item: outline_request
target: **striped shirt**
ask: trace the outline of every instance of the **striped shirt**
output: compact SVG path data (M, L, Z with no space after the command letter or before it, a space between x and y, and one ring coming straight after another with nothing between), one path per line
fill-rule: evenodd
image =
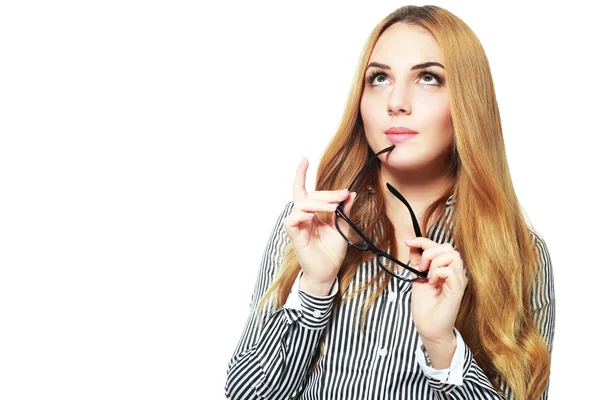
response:
M426 365L420 339L411 316L411 302L412 284L393 278L367 313L364 328L360 329L361 305L372 292L371 288L333 308L336 284L330 296L318 297L294 288L286 304L276 310L264 309L259 321L256 311L258 302L269 286L281 265L284 247L289 241L282 220L290 213L293 205L290 201L280 215L266 247L252 297L249 316L241 338L229 363L225 388L226 397L233 399L271 399L275 400L314 399L513 399L513 394L504 381L500 382L502 393L496 391L475 360L471 351L457 333L457 341L463 345L457 347L450 369L462 371L459 381ZM531 231L540 268L533 285L530 301L534 320L551 353L554 334L555 308L552 265L545 242L539 235ZM359 267L346 293L351 293L375 276L380 270L373 258ZM438 243L454 243L451 232L446 233L440 220L427 231L427 237ZM451 195L445 205L445 219L451 224L453 204ZM311 362L316 351L320 353L316 365L311 367ZM547 387L541 399L547 399L548 391Z

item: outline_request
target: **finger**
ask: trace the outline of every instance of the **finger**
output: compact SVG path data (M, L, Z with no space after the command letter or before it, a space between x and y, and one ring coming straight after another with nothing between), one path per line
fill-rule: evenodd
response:
M439 244L425 237L417 237L417 238L405 240L405 244L411 249L410 254L411 258L410 259L411 265L416 266L420 266L421 260L421 256L424 250L439 246Z
M351 210L357 195L357 193L356 192L352 192L347 196L347 200L345 201L343 206L342 208L343 212L347 215L350 215Z
M426 271L426 270L430 269L431 261L435 258L443 254L447 253L451 253L455 251L451 244L447 243L439 244L435 247L431 247L423 251L422 255L421 264L422 271Z
M305 198L297 202L293 205L300 210L306 212L333 212L337 207L339 203L337 202L328 202L328 201Z
M454 269L456 274L461 282L466 287L468 280L467 271L464 264L459 252L455 250L454 260L447 267Z
M348 194L348 199L344 201L344 206L343 204L342 210L346 216L350 216L349 215L355 200L356 196L356 192L352 192ZM347 237L350 228L348 224L341 217L337 217L339 227L344 233ZM334 217L331 224L335 224L335 219Z
M425 250L432 247L439 246L439 243L435 242L428 238L424 237L415 237L417 238L405 240L406 245L412 248L412 247L416 247L421 248Z
M429 279L429 284L434 285L446 284L451 291L455 291L464 290L461 286L461 282L455 270L451 268L437 268L431 275Z
M344 200L348 197L348 189L341 189L343 190L329 191L317 191L308 193L306 197L311 199L322 200L330 202L340 202Z
M350 215L352 207L356 198L357 194L356 192L352 192L347 194L346 199L342 200L344 203L342 209L346 215Z
M294 203L301 200L305 197L307 193L305 188L306 176L306 172L308 168L308 161L304 156L303 158L297 168L297 169L292 189Z
M424 270L421 265L422 263L422 250L418 247L411 247L410 250L409 254L410 266L414 268L422 271Z
M434 258L429 266L428 273L428 277L430 277L434 274L437 269L441 268L445 268L449 266L455 259L454 254L450 253L442 253Z
M285 218L283 222L285 227L289 229L295 229L301 224L312 220L315 214L313 213L309 213L299 210L292 213Z

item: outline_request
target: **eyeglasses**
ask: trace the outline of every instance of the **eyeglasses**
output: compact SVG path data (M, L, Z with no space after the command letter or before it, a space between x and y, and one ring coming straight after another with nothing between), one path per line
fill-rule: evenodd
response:
M336 209L335 214L335 224L339 232L349 244L358 250L363 251L371 251L377 256L377 263L384 271L397 278L403 281L410 282L426 279L428 271L419 271L398 260L386 252L376 247L374 243L358 228L342 210L345 201L341 201ZM414 230L417 237L423 237L416 217L411 207L406 199L390 184L386 183L387 188L396 197L406 205L411 216ZM395 149L395 144L380 151L369 159L362 168L349 186L348 190L351 191L353 186L363 171L380 155ZM339 221L338 217L342 218L350 227L350 232L356 235L347 235L359 237L359 241L355 242L345 235L339 225ZM410 278L403 274L405 268L417 276L416 278Z

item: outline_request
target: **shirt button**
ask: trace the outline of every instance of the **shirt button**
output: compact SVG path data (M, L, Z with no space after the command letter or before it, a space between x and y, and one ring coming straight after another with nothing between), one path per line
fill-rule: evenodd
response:
M378 355L382 357L385 357L387 354L387 350L386 348L382 348L378 350Z
M388 302L391 303L395 302L397 297L397 296L396 292L391 292L389 295Z
M317 310L314 310L312 313L312 315L316 318L320 318L322 315L321 311Z

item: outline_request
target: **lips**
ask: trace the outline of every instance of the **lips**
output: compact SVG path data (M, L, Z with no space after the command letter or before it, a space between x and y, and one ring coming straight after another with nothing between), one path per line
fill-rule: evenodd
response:
M386 136L387 135L397 135L414 134L418 134L418 132L412 130L405 127L400 126L398 127L392 127L385 131Z
M392 143L398 143L406 141L411 139L417 136L418 132L399 126L401 127L392 127L385 131L386 136L388 140Z

